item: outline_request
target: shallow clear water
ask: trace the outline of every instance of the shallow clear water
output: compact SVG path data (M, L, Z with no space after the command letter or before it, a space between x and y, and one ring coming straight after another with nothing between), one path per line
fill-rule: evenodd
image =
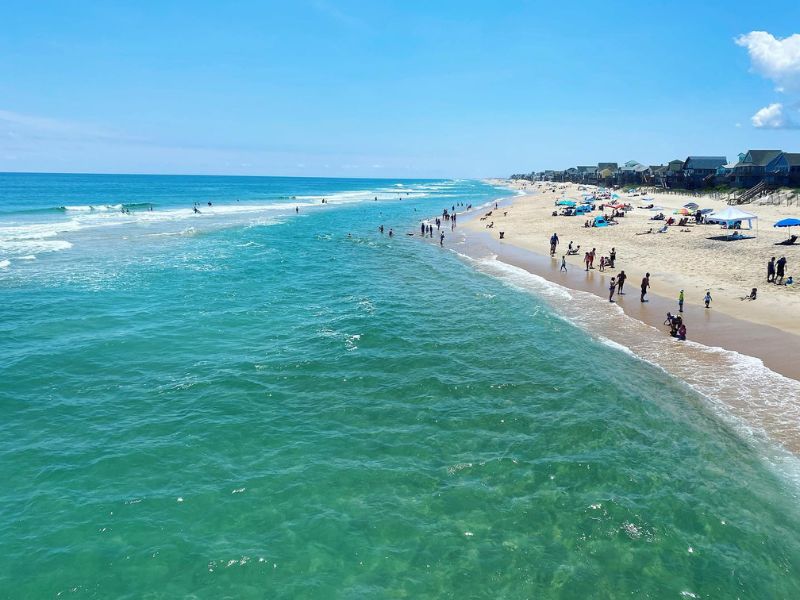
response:
M417 182L236 178L176 178L1 175L0 185L0 290L0 406L4 415L0 432L0 595L11 598L338 597L652 597L793 598L800 593L800 513L794 488L702 397L654 367L596 340L551 311L544 299L470 268L456 254L404 234L418 229L419 219L459 202L481 204L509 193L477 182ZM131 215L111 209L39 210L132 204ZM395 230L393 239L376 231L380 223Z

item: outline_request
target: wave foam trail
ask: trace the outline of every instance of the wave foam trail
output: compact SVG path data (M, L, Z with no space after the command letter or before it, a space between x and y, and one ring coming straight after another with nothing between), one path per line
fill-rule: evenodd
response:
M609 303L592 293L569 289L522 269L491 258L468 259L479 271L499 279L514 288L537 295L549 302L557 315L589 332L601 343L651 364L675 377L701 394L709 408L747 439L763 444L769 461L774 464L794 465L791 471L781 473L800 484L800 461L793 453L800 451L800 382L786 377L767 368L760 359L717 347L710 347L694 342L677 342L651 326L625 314L620 307Z

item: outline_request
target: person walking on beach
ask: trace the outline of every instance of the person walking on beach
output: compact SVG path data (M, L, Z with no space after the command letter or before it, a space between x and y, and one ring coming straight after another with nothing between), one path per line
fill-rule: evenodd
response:
M767 282L774 282L775 278L775 263L776 257L773 256L768 263L767 268Z
M618 291L618 295L624 295L623 289L624 283L627 277L624 270L622 270L617 278Z
M560 271L567 272L567 267L565 259L565 255L562 255L561 265L560 267Z
M710 308L710 304L712 300L711 293L710 295L710 290L707 290L704 299L705 308L708 309Z
M584 260L586 267L586 269L585 269L588 273L589 269L590 261L590 254L591 253L587 252L585 254Z
M609 302L613 302L613 297L616 287L616 281L614 277L612 277L609 286Z
M609 265L611 269L615 268L616 253L615 248L616 247L612 247L609 257Z
M649 278L650 276L649 271L642 280L641 285L641 289L640 302L646 302L645 297L650 286L650 282Z
M589 268L594 269L593 265L596 254L596 249L592 248L591 252L589 254L590 261Z
M783 255L776 263L776 275L773 279L773 282L781 285L783 282L787 260Z
M551 236L550 241L550 254L552 258L555 254L557 246L559 243L559 239L556 233L555 233Z
M683 313L683 308L685 296L684 295L684 291L685 290L681 289L678 298L679 312Z

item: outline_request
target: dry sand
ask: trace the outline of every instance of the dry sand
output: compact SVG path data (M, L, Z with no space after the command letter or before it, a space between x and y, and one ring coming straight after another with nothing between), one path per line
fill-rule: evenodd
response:
M735 318L769 326L800 336L800 285L778 286L766 283L766 265L769 258L785 256L787 260L787 275L800 274L800 244L776 247L775 243L788 238L788 229L772 227L775 221L788 217L800 217L800 207L748 204L740 208L759 216L756 238L728 242L708 239L725 233L718 224L683 227L672 226L666 234L635 235L650 229L657 230L664 222L648 220L657 212L636 208L618 220L618 225L601 228L584 228L587 217L552 217L555 201L563 197L580 199L582 193L575 184L529 185L514 184L533 193L515 198L511 206L493 213L486 221L472 220L464 226L475 231L486 231L486 225L493 220L495 236L504 230L505 242L544 255L549 255L549 238L555 231L561 240L556 255L559 262L570 241L582 247L579 255L567 257L568 269L584 269L583 252L597 248L596 273L600 256L607 256L612 247L616 247L616 269L605 271L609 278L624 269L628 277L626 287L630 294L636 292L644 272L651 272L651 293L673 300L676 311L679 291L684 288L686 306L701 306L706 290L710 290L713 298L712 309ZM721 199L657 193L647 195L667 216L688 202L696 202L703 208L721 209L727 205ZM621 193L619 201L641 206L640 198ZM758 288L758 299L754 302L740 300L754 287ZM792 232L800 234L799 227Z

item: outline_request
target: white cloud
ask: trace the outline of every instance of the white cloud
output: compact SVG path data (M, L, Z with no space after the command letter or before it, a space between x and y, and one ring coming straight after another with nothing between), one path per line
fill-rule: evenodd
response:
M782 103L773 103L759 110L751 117L751 121L754 127L768 129L790 129L797 128L797 124L793 122Z
M752 70L768 79L772 80L777 86L777 90L781 92L788 90L800 90L800 34L794 34L785 38L777 38L766 31L753 31L735 38L735 44L747 48L751 61Z

